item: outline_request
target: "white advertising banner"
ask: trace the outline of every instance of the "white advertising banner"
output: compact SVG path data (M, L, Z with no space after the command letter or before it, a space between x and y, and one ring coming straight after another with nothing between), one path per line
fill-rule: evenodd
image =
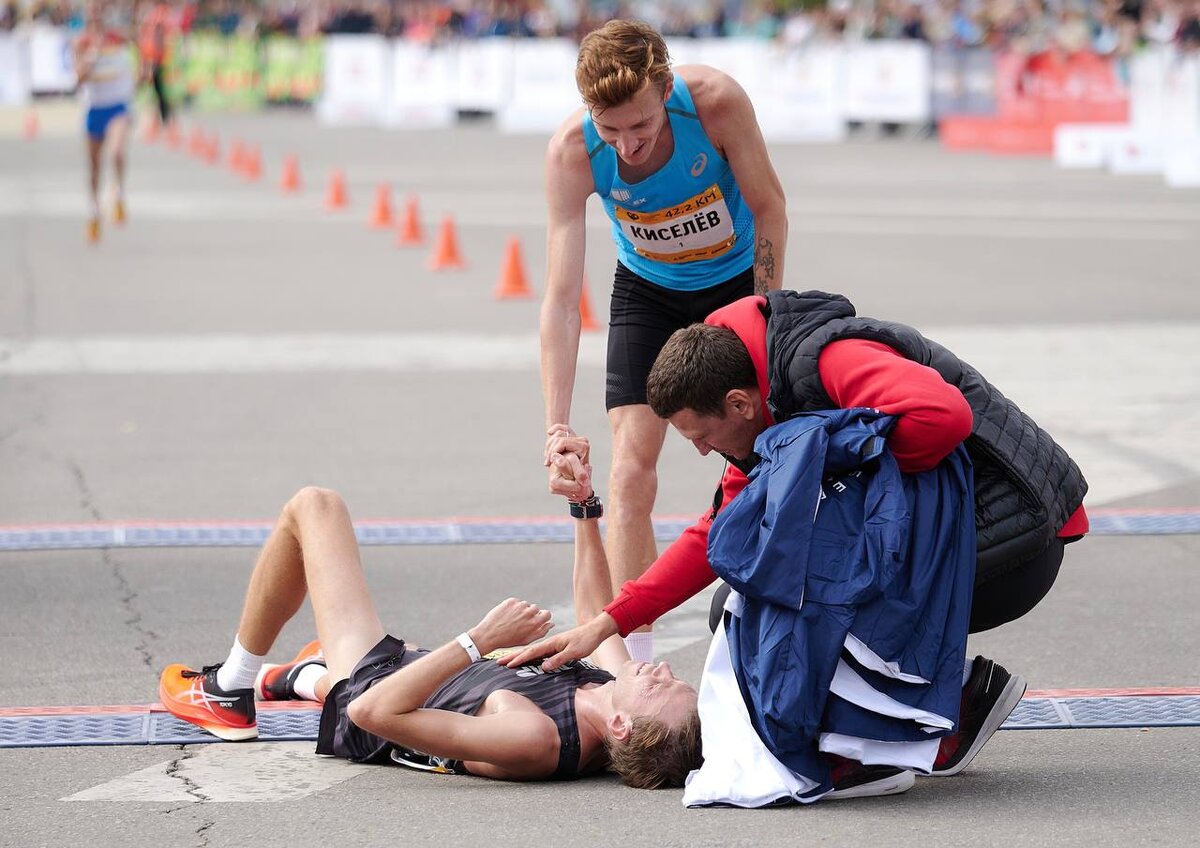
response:
M1108 167L1112 173L1126 175L1144 175L1162 173L1164 166L1164 141L1161 134L1137 130L1128 130L1117 135L1108 149Z
M1132 57L1130 108L1132 126L1139 131L1169 135L1188 135L1200 133L1200 56L1184 54L1169 48L1160 48L1142 52Z
M498 113L498 123L502 131L512 133L550 133L583 103L573 77L578 50L572 42L557 39L540 41L520 41L514 46L511 96Z
M846 123L842 114L843 66L844 54L838 46L827 45L799 49L780 46L774 49L770 59L771 77L770 97L763 107L756 106L757 117L765 138L772 142L824 142L840 140L846 133Z
M38 25L29 30L29 80L33 93L59 93L74 91L76 84L70 38L65 29Z
M456 80L453 51L441 48L433 48L397 39L394 44L392 58L393 80L392 86L393 102L388 118L389 125L406 128L436 128L453 126L457 116L454 100Z
M1200 189L1200 134L1167 139L1164 155L1164 177L1167 185L1174 188L1185 188Z
M392 51L387 38L374 35L330 35L324 41L324 82L323 93L316 107L317 116L321 121L331 124L377 124L386 122L389 113Z
M514 44L511 39L499 37L460 42L456 50L456 108L465 111L498 112L509 100L512 95L512 81Z
M873 41L844 46L846 66L844 112L849 120L905 123L923 123L931 120L931 51L926 43L914 41Z
M29 103L32 93L29 76L29 65L28 42L24 37L12 33L0 32L0 106L20 106Z
M1068 168L1101 168L1109 161L1111 148L1130 127L1122 124L1059 124L1054 131L1054 160L1057 165Z

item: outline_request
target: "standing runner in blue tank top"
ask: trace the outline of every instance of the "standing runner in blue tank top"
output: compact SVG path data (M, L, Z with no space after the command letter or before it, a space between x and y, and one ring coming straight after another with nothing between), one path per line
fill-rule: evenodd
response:
M656 467L667 427L646 405L645 382L651 366L669 335L739 298L781 287L787 238L785 199L748 97L734 79L713 68L696 64L671 68L663 38L646 24L614 20L583 39L575 75L585 106L566 119L549 144L546 159L548 215L546 292L539 321L546 432L545 455L552 493L579 498L583 488L554 473L554 434L569 428L579 339L584 270L586 206L589 195L598 194L612 223L617 259L610 308L605 396L612 435L607 552L616 586L639 577L658 556L650 517L657 491ZM629 635L626 642L634 659L650 661L653 651L650 632Z

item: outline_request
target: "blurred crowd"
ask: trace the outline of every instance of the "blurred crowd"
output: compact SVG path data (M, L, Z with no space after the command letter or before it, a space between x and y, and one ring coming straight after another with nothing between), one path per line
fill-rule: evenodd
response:
M776 39L797 46L820 41L889 38L925 40L935 45L1010 48L1033 54L1053 47L1072 52L1089 49L1103 55L1128 55L1141 44L1175 44L1187 51L1200 51L1200 0L174 0L169 3L183 32L198 29L253 36L273 33L306 36L328 33L377 33L427 43L492 36L577 38L614 16L645 19L669 37L745 37ZM12 29L23 21L38 20L69 26L80 24L81 0L0 0L0 29ZM136 15L145 8L161 4L154 0L116 3Z

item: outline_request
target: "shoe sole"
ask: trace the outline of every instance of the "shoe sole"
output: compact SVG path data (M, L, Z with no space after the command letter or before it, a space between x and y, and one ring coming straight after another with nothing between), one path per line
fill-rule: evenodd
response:
M226 741L234 742L251 740L258 738L258 730L256 725L248 727L235 727L214 721L211 714L187 711L175 706L169 695L160 682L159 691L159 699L166 711L177 718L192 724L213 735Z
M910 790L915 783L915 774L909 770L843 790L835 790L825 795L823 799L834 800L845 800L857 798L873 797L900 794Z
M1013 711L1023 696L1027 688L1027 682L1019 675L1013 674L998 700L985 720L978 735L962 760L946 770L934 770L930 776L937 777L946 777L956 775L965 769L991 737L1000 727Z

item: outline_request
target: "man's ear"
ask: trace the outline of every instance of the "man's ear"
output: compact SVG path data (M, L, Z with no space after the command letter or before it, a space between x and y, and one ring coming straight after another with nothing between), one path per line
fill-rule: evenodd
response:
M628 716L622 712L616 712L607 719L606 724L609 734L616 741L623 742L627 740L630 734L632 727L632 723Z
M732 389L725 395L725 409L727 415L731 414L745 420L751 420L757 415L758 397L758 390Z

